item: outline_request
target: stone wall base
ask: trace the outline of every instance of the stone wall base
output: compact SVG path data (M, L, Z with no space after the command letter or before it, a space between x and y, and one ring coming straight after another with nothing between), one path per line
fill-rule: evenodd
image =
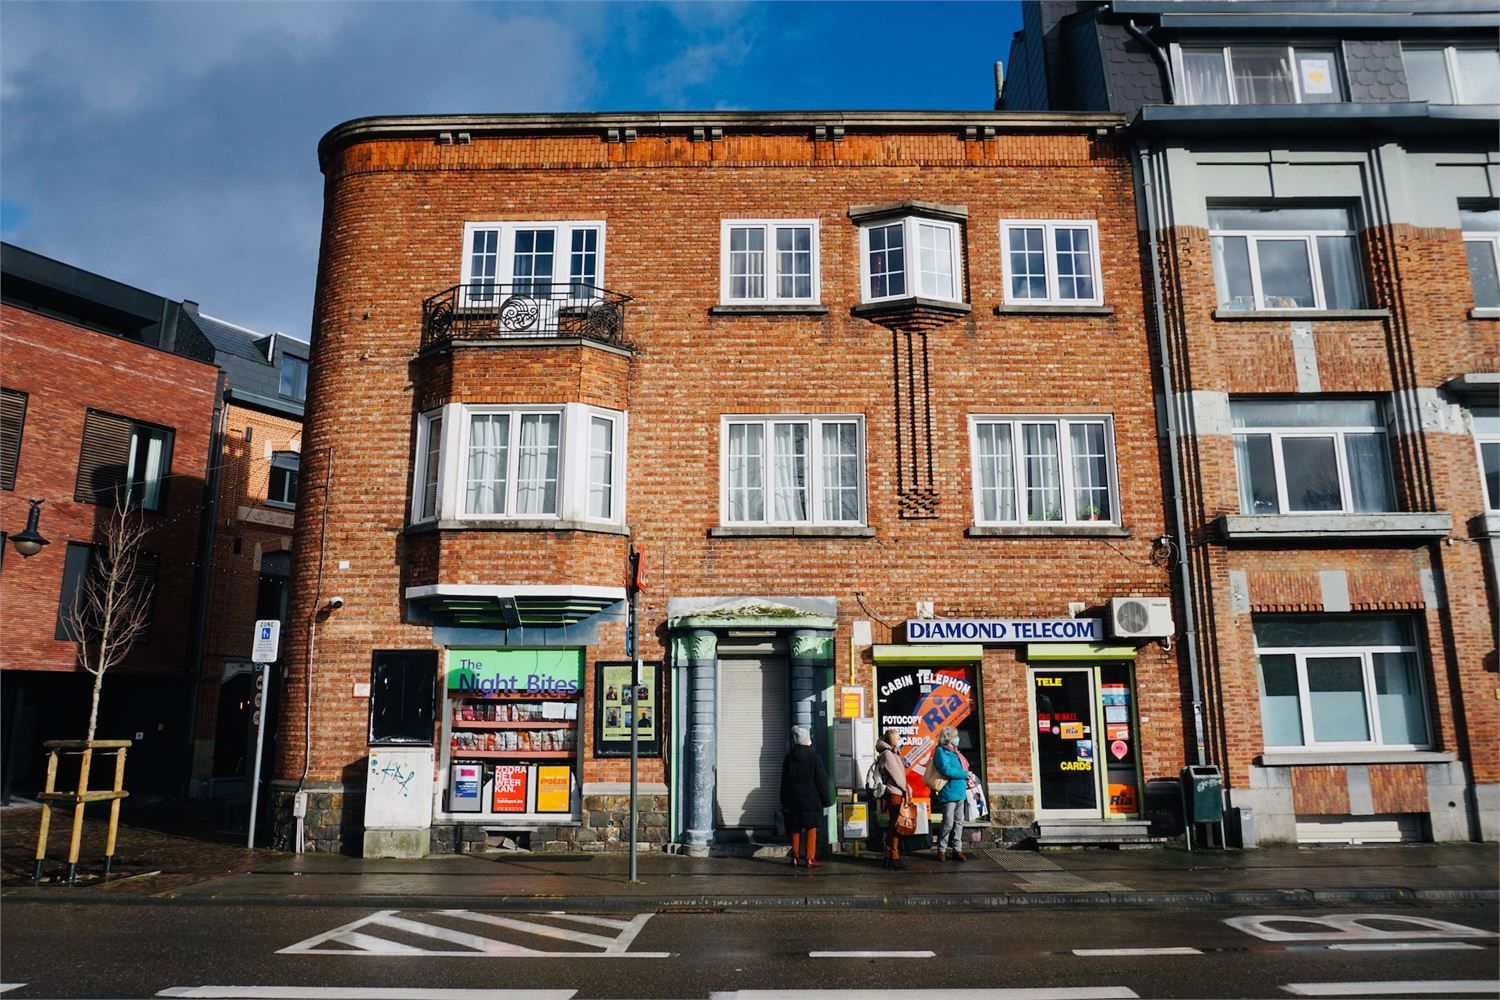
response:
M302 793L306 798L306 810L303 822L303 851L313 853L345 853L357 856L361 854L364 844L364 789L350 790L340 783L310 783L303 784ZM272 842L277 849L291 851L296 849L296 819L293 814L297 788L297 782L275 781L270 785Z

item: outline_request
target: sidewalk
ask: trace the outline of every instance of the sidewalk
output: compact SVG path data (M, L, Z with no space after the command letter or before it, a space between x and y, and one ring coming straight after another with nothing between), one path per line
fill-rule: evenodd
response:
M410 909L462 907L520 910L566 906L572 910L619 911L779 908L991 908L1025 906L1138 906L1277 905L1500 899L1500 862L1494 845L1425 845L1342 848L1273 847L1250 851L1185 851L1179 848L1046 852L995 850L976 852L967 863L939 863L926 851L907 858L907 871L887 872L878 857L834 856L816 870L794 869L782 858L693 858L657 853L639 855L637 885L627 885L628 859L622 854L438 856L413 861L368 860L328 855L291 855L122 826L115 868L117 875L101 885L97 878L73 888L29 881L38 810L10 810L0 816L4 863L0 891L6 901L185 903L224 905L328 905ZM102 849L103 824L89 821L80 869L95 874ZM66 845L65 813L60 836L55 818L49 872L58 872Z

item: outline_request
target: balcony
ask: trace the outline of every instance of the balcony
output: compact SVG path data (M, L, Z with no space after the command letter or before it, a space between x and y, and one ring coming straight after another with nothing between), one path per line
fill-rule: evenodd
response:
M548 339L581 339L622 347L628 346L624 334L625 305L631 297L594 286L574 283L529 282L513 284L458 284L423 301L422 352L456 343L486 343Z

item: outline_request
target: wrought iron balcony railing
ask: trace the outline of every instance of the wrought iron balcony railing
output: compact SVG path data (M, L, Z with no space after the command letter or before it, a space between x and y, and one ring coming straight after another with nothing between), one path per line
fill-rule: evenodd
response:
M631 297L591 285L563 282L531 282L508 284L460 284L423 301L422 350L448 342L541 338L583 338L623 346L625 306Z

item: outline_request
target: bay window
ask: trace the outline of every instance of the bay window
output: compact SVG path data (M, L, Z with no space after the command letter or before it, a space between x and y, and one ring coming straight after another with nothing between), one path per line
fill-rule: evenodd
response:
M862 417L852 416L826 417L798 416L752 417L724 417L721 436L722 464L721 519L725 525L855 525L864 523L864 449Z
M1221 207L1208 210L1217 299L1221 310L1358 309L1365 305L1364 284L1353 213L1348 207Z
M1116 522L1112 425L1107 417L971 417L970 432L974 469L973 485L976 523L980 525Z
M1460 208L1462 235L1476 308L1500 309L1500 208L1492 207Z
M1097 222L1089 221L1006 221L1001 223L1002 258L1005 272L1005 300L1007 304L1069 305L1102 305L1102 292L1097 245Z
M1266 749L1366 749L1370 748L1421 749L1430 745L1425 693L1427 682L1411 619L1403 616L1351 615L1257 616L1254 627L1263 735Z
M818 303L819 299L819 228L816 220L723 220L721 224L721 301L726 304Z
M623 504L618 485L623 479L624 414L578 404L549 407L509 407L451 404L418 419L412 503L413 521L446 520L484 521L539 520L623 522Z
M963 300L961 269L961 230L957 223L914 216L902 218L889 218L864 224L860 228L863 298L866 303L916 297L958 302Z
M1500 49L1482 46L1450 46L1403 47L1402 55L1410 100L1436 104L1500 104Z
M1341 102L1348 99L1335 50L1330 46L1234 45L1226 46L1183 48L1181 56L1186 104L1199 105L1245 104L1250 105Z
M1385 423L1378 402L1371 400L1232 400L1231 410L1241 514L1276 514L1386 512L1394 510L1394 495Z

